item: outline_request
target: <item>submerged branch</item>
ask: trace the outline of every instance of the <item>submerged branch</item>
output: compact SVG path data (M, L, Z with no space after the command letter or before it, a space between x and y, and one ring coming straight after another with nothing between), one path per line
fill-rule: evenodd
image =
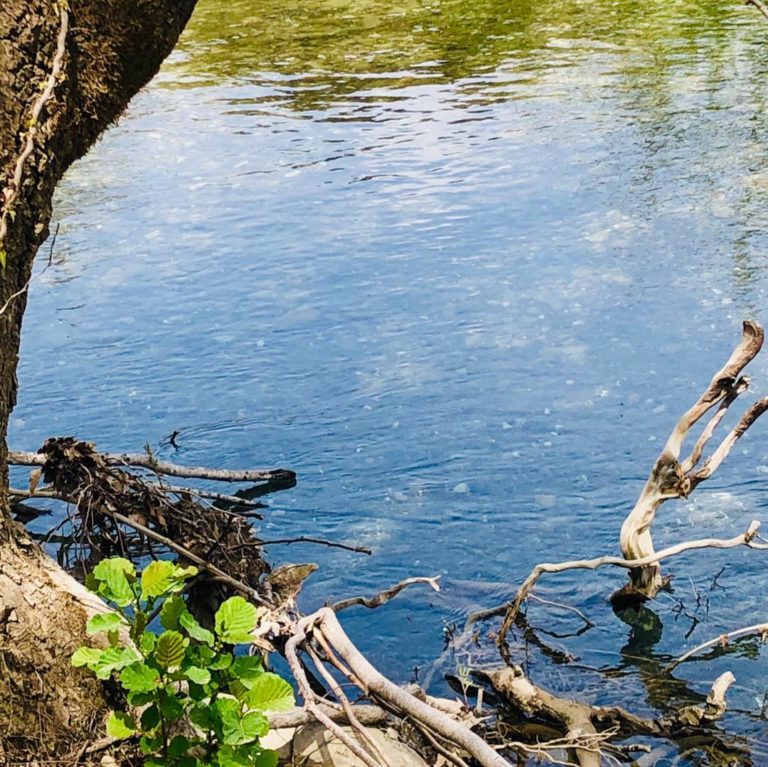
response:
M513 624L523 602L535 586L540 576L545 573L555 573L577 569L588 569L592 570L609 565L627 569L640 568L677 555L686 551L709 548L724 549L733 548L744 545L756 549L768 549L768 543L754 542L761 523L753 521L745 532L730 539L717 539L711 538L682 542L640 559L626 559L615 556L605 556L592 559L575 560L558 563L541 563L535 566L518 590L514 599L508 608L497 641L500 648L506 647L506 636Z

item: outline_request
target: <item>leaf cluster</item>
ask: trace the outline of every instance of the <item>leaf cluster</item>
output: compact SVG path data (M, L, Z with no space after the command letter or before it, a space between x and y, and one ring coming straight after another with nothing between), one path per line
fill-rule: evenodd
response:
M262 748L259 743L269 730L265 711L286 711L294 706L293 688L282 678L265 670L258 655L234 655L233 644L252 644L252 633L258 622L258 609L240 596L228 598L217 610L213 632L202 626L190 612L182 595L187 581L198 573L196 567L182 567L164 560L152 561L139 576L130 561L116 557L101 561L86 578L86 585L117 609L92 616L85 627L89 636L106 635L107 648L81 647L72 655L72 665L89 669L100 679L116 677L126 694L128 705L141 714L114 710L107 721L107 733L116 739L138 737L141 750L149 756L145 764L149 767L274 767L278 761L275 753ZM159 613L160 634L147 627L153 614Z

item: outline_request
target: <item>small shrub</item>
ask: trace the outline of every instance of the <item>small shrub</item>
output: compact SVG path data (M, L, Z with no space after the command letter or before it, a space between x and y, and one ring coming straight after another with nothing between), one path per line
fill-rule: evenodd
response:
M82 646L72 655L72 665L88 667L100 680L115 676L125 692L129 706L141 711L137 718L124 711L112 711L107 723L107 734L118 739L139 736L139 746L148 757L145 763L148 767L272 767L277 763L276 753L259 747L260 740L268 731L267 711L286 711L294 706L293 688L278 675L264 671L260 656L233 655L231 645L250 644L257 621L257 608L238 595L225 601L217 611L213 633L201 626L189 611L182 595L186 581L197 573L196 567L181 567L166 561L154 561L139 575L128 560L117 557L101 561L86 578L86 586L110 603L117 611L94 615L86 625L88 635L106 634L109 646L105 649ZM158 608L162 634L148 629L149 619ZM120 641L127 629L131 643Z

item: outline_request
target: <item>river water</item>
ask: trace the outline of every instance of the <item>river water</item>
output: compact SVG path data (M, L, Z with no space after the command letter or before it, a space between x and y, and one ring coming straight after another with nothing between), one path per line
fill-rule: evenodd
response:
M469 610L502 602L536 562L616 553L619 528L671 427L728 355L747 316L765 322L768 273L767 27L754 9L720 2L524 2L432 0L295 3L203 0L177 51L101 143L69 172L56 197L54 265L33 284L23 337L20 400L10 427L13 447L34 450L49 435L76 434L110 450L138 450L146 443L177 462L230 467L287 466L299 472L298 487L270 498L263 536L317 535L375 549L372 556L302 545L270 549L274 562L310 560L322 565L305 589L304 606L380 588L410 575L443 575L441 595L414 588L380 611L350 610L345 623L373 659L401 681L424 671L442 651L444 626L459 625ZM754 642L725 657L678 668L674 684L652 682L665 660L723 631L763 620L765 554L741 551L688 554L671 564L677 592L659 597L643 625L629 629L604 602L622 574L569 573L543 581L539 593L585 610L598 626L580 637L551 641L581 659L579 669L559 670L535 654L529 659L534 679L594 700L629 699L643 713L694 700L726 668L737 674L725 727L752 735L754 763L768 765L761 714L768 663ZM767 424L757 424L721 469L689 502L664 506L654 530L657 547L688 538L735 535L764 514L768 467ZM533 604L534 622L574 628L572 616ZM755 393L766 392L768 364L758 359L752 366ZM177 429L179 450L159 443ZM449 658L443 671L478 659ZM613 668L609 679L588 669Z

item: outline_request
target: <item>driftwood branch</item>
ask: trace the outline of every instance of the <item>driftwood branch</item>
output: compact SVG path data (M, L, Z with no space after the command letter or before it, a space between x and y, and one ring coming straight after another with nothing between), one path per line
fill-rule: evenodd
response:
M317 697L311 687L303 666L298 658L298 646L307 640L307 630L318 617L314 614L296 623L292 628L292 634L285 646L285 655L294 678L304 699L304 705L314 718L328 729L354 754L368 767L387 767L380 764L377 758L372 755L327 715L317 702Z
M294 481L296 476L294 471L286 469L252 470L230 470L180 465L160 460L148 454L127 454L103 453L102 456L109 465L124 467L144 468L162 475L230 482ZM49 456L42 452L8 451L8 463L12 465L45 466Z
M749 320L743 324L742 336L739 343L723 366L713 377L709 385L693 406L681 416L667 440L633 509L623 523L620 534L620 545L625 559L634 561L649 558L655 551L651 535L651 526L660 507L666 500L687 497L700 482L710 477L726 457L735 443L768 407L768 397L753 405L700 469L696 470L704 450L729 407L748 388L749 378L740 376L742 371L757 355L763 346L764 332L761 326ZM630 570L630 582L615 599L641 601L656 595L663 585L658 559ZM680 461L682 447L692 428L715 406L720 406L707 424L688 457Z
M355 605L361 605L373 609L384 605L403 590L412 585L423 583L427 584L435 591L440 592L439 582L440 576L432 577L414 577L406 579L391 587L369 598L358 596L339 601L330 606L335 613Z
M664 668L664 673L669 673L677 667L702 651L711 647L719 646L726 647L731 640L752 634L757 634L764 642L768 637L768 623L760 623L721 634L716 637L698 645L677 658Z
M491 671L472 671L473 675L489 682L495 691L525 717L539 717L560 723L564 733L564 748L574 748L580 767L600 767L601 747L609 737L619 735L623 738L640 735L668 737L672 734L715 721L726 712L725 694L734 680L732 672L726 672L716 679L711 688L704 706L686 706L673 714L659 719L651 719L637 716L618 706L593 706L571 699L558 696L536 685L527 678L521 667L514 665Z
M734 548L742 545L756 549L768 549L768 544L755 541L760 525L759 521L753 521L745 532L730 539L717 539L711 538L682 542L640 559L630 560L615 556L605 556L586 560L575 560L558 563L542 563L535 566L518 590L512 603L508 606L502 627L498 636L498 643L501 648L506 647L506 635L514 623L522 604L536 584L541 575L545 573L555 573L577 569L587 569L592 570L607 566L614 566L626 569L642 568L677 555L686 551L709 548L723 549Z
M365 691L424 725L441 738L462 748L483 767L511 767L510 763L500 755L487 743L466 726L414 696L387 679L370 664L349 639L340 624L332 608L322 608L302 621L298 630L303 633L305 629L315 632L319 631L364 687ZM294 635L288 643L295 649L299 635Z

